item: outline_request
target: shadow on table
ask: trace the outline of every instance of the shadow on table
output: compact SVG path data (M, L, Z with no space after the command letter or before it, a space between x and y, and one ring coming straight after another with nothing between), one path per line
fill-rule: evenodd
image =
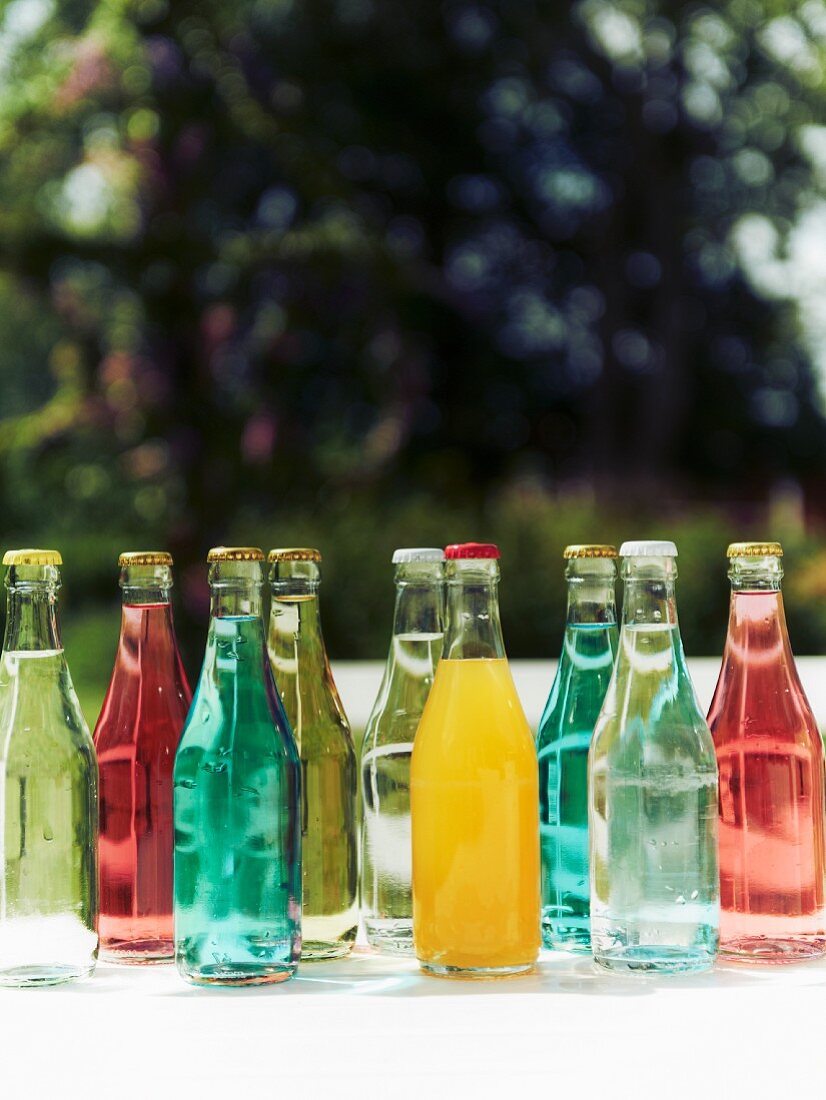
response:
M564 995L631 997L653 995L664 988L694 990L736 988L766 980L766 973L733 966L719 967L707 974L670 976L611 974L599 969L590 958L559 954L544 955L534 973L516 978L485 980L470 980L438 978L422 974L415 961L373 955L367 949L357 950L346 960L303 964L294 980L277 987L278 996L337 995L404 998L449 997L453 996ZM212 996L270 996L274 987L236 990L218 987L208 990L182 985L164 995L185 997ZM819 968L819 981L826 982L826 968Z
M795 973L805 985L826 986L826 960L792 967L747 967L736 964L718 964L713 971L704 974L667 976L611 974L599 969L590 958L545 952L535 972L521 977L493 980L470 980L437 978L423 974L414 960L375 955L365 948L358 948L348 959L302 965L294 979L281 985L237 989L217 986L209 989L188 985L180 979L172 966L140 967L106 964L100 966L91 980L51 988L51 993L72 995L134 993L139 995L192 998L237 997L302 997L316 994L400 998L423 998L467 996L559 995L634 997L656 995L660 990L722 990L771 985L777 975Z

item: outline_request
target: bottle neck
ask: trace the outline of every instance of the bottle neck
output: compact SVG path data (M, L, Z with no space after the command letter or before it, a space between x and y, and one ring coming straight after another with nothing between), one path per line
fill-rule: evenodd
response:
M624 627L676 627L678 623L675 592L677 575L676 564L673 558L626 559L623 571L624 593L622 623Z
M394 636L421 635L442 635L444 631L444 590L443 569L441 563L423 562L419 563L405 563L397 567L395 576L396 594L393 630Z
M781 587L783 572L781 558L772 556L731 558L729 573L731 589L730 613L726 646L728 655L740 662L774 668L777 672L793 662L786 621Z
M498 598L499 569L497 560L449 560L446 571L447 599L447 625L443 655L448 659L502 659L506 657L502 634Z
M122 591L122 602L124 606L140 606L169 605L172 582L171 568L167 566L125 565L121 571L120 584Z
M12 567L7 576L7 616L4 643L4 652L37 651L62 651L59 622L57 593L60 586L59 570L54 566L42 567Z
M567 626L588 625L615 625L617 621L615 589L616 568L613 559L571 559L566 569L567 591Z
M261 563L256 561L223 561L212 564L209 577L211 599L210 608L210 616L213 621L228 618L260 618L262 611L262 598L263 576Z
M273 584L270 612L270 629L269 644L281 668L281 659L286 660L285 669L293 669L296 673L300 665L312 664L327 665L327 658L321 623L318 590L318 585L294 583L287 586Z

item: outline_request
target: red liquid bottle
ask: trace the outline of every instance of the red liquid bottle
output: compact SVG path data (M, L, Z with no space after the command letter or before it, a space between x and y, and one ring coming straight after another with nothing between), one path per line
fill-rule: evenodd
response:
M824 755L820 733L797 672L788 637L781 591L783 549L776 543L736 543L728 548L732 589L729 625L723 663L708 718L718 758L720 790L719 813L719 860L721 884L721 954L734 960L768 963L792 962L820 956L826 951L826 912L824 908Z
M192 697L175 637L170 599L172 557L166 553L124 553L119 560L123 598L121 633L112 678L94 734L100 773L100 955L123 962L155 962L173 958L173 769L176 751Z

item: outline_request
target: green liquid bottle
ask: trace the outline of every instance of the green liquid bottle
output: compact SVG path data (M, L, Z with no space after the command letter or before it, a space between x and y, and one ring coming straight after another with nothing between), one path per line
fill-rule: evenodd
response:
M97 917L98 772L93 744L71 680L60 637L57 608L61 558L56 551L11 551L4 556L8 594L6 631L0 668L0 859L0 986L27 986L56 984L88 976L95 968L98 950Z
M320 554L316 549L274 549L269 555L272 600L268 636L268 651L276 684L295 736L302 767L303 933L302 960L337 958L349 953L357 935L357 768L350 729L332 676L322 634L319 612Z
M565 548L568 607L565 635L557 673L538 729L537 744L540 779L540 825L542 868L542 934L545 947L579 951L590 951L590 913L587 762L593 732L611 677L617 650L618 633L615 602L616 550L609 545L578 545Z
M282 982L294 975L301 952L300 768L295 743L272 679L266 652L261 609L263 552L254 548L218 548L210 552L211 619L204 664L176 756L174 774L174 916L177 966L184 979L203 985L255 985Z
M444 627L444 552L439 548L398 549L394 554L396 597L393 636L382 683L366 728L361 752L361 782L363 813L361 840L361 907L367 938L372 947L391 954L413 955L411 818L410 814L410 770L414 739L442 651Z

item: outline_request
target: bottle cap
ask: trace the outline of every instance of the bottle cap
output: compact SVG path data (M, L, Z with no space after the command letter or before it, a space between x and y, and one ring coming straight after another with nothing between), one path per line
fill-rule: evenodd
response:
M784 552L782 546L779 542L736 542L729 545L727 549L727 557L782 557Z
M464 559L468 560L481 559L499 559L501 555L497 545L489 543L483 543L470 542L461 544L452 544L446 547L444 554L445 560L455 560Z
M171 554L167 552L155 551L134 551L121 553L118 560L119 567L142 566L164 566L171 567L173 564L173 559Z
M321 553L318 549L310 548L280 548L270 550L268 557L269 563L284 562L322 562L322 557Z
M440 563L444 561L445 557L444 551L440 548L399 548L394 551L392 558L392 564L400 564L418 562L427 562Z
M678 556L677 546L671 541L649 540L641 540L637 541L627 541L622 544L619 553L622 558L649 557L669 557L674 558Z
M563 554L563 559L568 560L578 558L617 558L617 551L614 546L605 544L573 544L565 547Z
M63 565L61 554L56 550L33 549L24 549L20 550L10 550L5 553L2 562L3 566L59 566Z
M207 554L207 563L226 562L264 562L264 552L258 547L228 547L220 546L212 548Z

